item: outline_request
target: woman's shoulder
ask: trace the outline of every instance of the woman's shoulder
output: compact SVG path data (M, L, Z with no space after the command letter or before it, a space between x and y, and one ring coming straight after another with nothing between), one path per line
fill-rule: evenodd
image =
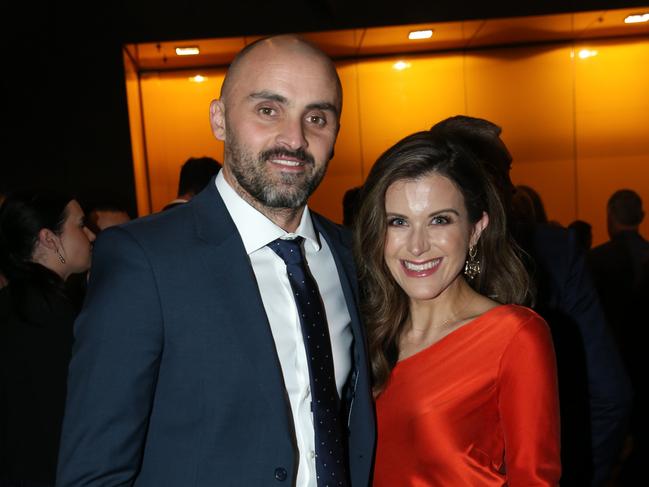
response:
M532 309L528 307L516 304L503 304L498 306L498 307L503 315L515 320L526 321L539 321L544 322L543 318L537 313Z
M21 284L11 283L0 291L0 317L4 317L6 323L23 326L27 325L41 327L47 327L64 323L72 323L77 315L76 310L71 301L59 291L50 287L22 281Z
M513 304L501 304L494 307L485 313L484 317L492 320L497 323L500 330L515 334L522 330L528 330L534 332L540 331L544 333L549 330L547 324L543 318L530 308L524 306Z

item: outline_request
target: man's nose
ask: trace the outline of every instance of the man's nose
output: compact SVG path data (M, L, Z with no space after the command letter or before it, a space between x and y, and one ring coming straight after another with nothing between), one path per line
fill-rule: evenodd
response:
M301 119L293 118L287 118L281 123L280 131L277 136L277 142L281 145L291 150L296 150L302 148L306 148L308 145L304 132L304 127Z

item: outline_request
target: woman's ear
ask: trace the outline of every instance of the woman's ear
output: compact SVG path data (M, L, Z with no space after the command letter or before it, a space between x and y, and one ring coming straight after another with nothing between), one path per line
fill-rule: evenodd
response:
M474 224L470 240L470 246L476 246L482 233L489 223L489 218L487 213L483 211L482 217Z
M65 263L65 258L62 252L63 248L60 237L50 230L45 228L44 228L39 231L37 241L33 250L32 259L34 261L51 268L52 262L54 262L53 257L62 263Z
M51 229L44 228L39 231L38 236L38 244L42 247L46 248L52 251L57 251L61 246L60 237L50 230Z

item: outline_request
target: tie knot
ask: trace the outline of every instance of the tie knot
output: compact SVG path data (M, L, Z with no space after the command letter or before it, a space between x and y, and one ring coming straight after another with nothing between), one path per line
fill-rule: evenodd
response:
M303 260L301 244L304 239L303 237L297 237L294 239L288 240L279 238L268 244L269 247L279 256L284 260L285 264L301 264Z

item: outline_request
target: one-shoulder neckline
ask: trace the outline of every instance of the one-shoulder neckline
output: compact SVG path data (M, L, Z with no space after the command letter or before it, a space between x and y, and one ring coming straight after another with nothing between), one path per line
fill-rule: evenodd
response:
M476 324L481 322L487 316L504 309L508 309L516 305L510 304L499 304L487 310L449 333L438 340L423 348L415 353L396 362L395 369L401 364L405 364L429 351L434 348L436 348L441 344L447 341L452 337L457 336L463 330L474 328Z

